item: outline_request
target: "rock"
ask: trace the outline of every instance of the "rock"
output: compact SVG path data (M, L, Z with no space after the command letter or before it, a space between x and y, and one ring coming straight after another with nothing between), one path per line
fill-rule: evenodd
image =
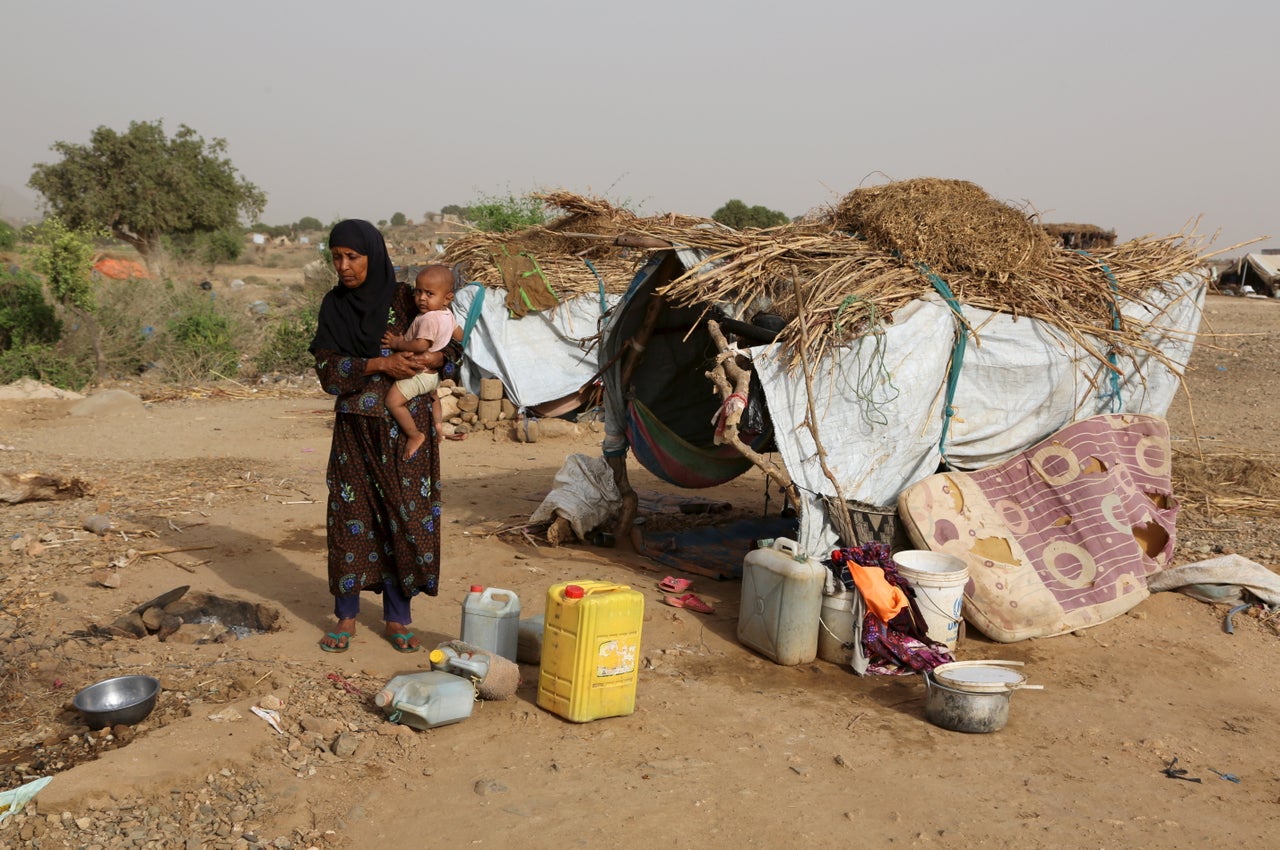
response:
M100 417L118 415L138 414L146 411L142 401L138 396L123 390L109 389L94 393L72 405L68 411L68 415L79 417Z
M102 535L113 529L113 522L108 516L101 514L95 514L86 518L83 522L82 527L86 530L98 535Z
M154 632L159 630L166 616L165 612L161 609L156 607L152 607L147 609L140 615L144 624L149 631Z
M508 790L506 786L493 779L482 779L476 781L473 787L474 793L480 796L487 796L488 794L503 793Z
M148 631L139 614L128 614L117 619L106 629L121 636L140 638L148 636Z
M478 409L480 400L478 396L474 394L469 393L457 399L458 409L464 413L473 413Z
M502 399L504 394L504 388L501 380L496 378L481 378L480 385L479 399L483 401L496 401Z
M192 645L214 641L227 630L222 626L212 623L184 623L172 634L167 636L165 640L169 643Z
M116 589L120 587L122 583L120 571L116 569L103 569L94 572L94 581L99 585L105 588L112 589Z
M344 733L338 735L331 748L331 752L336 756L343 758L350 758L356 751L360 742L358 737L351 733Z
M317 733L321 737L327 740L334 738L343 730L340 722L331 718L324 718L307 715L298 719L304 731Z
M165 613L162 617L161 621L156 633L159 640L164 641L180 629L184 622L182 618L175 615Z

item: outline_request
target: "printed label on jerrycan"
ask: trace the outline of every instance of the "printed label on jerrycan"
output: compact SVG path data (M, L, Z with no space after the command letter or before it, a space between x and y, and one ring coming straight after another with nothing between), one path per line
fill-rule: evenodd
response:
M602 643L599 648L596 672L597 677L607 677L627 674L633 672L636 668L639 645L637 640L609 640Z

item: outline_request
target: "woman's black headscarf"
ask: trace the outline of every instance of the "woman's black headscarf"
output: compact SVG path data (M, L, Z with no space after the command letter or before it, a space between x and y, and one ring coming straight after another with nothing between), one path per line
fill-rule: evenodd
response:
M335 225L330 234L328 245L330 250L340 247L352 249L368 258L367 276L363 284L353 289L339 283L325 295L320 308L317 331L310 347L310 352L335 351L345 356L364 357L377 357L381 350L381 340L387 328L389 308L397 285L394 268L381 233L369 222L362 220L344 220Z

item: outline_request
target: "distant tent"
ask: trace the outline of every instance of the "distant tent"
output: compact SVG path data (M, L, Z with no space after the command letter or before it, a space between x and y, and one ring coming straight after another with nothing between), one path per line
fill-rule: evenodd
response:
M1265 249L1263 252L1249 254L1242 258L1238 269L1240 290L1244 292L1250 292L1245 287L1252 287L1252 292L1269 297L1277 297L1280 292L1280 254Z
M93 266L93 270L103 277L119 280L138 279L146 279L150 277L144 266L135 261L106 256L99 259Z

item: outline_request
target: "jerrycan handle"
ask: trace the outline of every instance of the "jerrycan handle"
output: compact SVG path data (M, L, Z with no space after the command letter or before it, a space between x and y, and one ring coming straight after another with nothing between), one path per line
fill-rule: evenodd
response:
M516 598L516 594L511 591L499 588L489 587L482 590L478 601L485 602L496 600L502 602L509 602Z
M801 561L806 560L806 556L799 551L799 546L797 542L787 538L779 537L774 540L772 548L778 551L788 553L794 560Z
M599 585L588 587L584 587L580 585L570 584L565 587L562 591L562 596L567 600L580 599L587 595L593 595L616 592L622 590L631 589L627 586L623 585Z

